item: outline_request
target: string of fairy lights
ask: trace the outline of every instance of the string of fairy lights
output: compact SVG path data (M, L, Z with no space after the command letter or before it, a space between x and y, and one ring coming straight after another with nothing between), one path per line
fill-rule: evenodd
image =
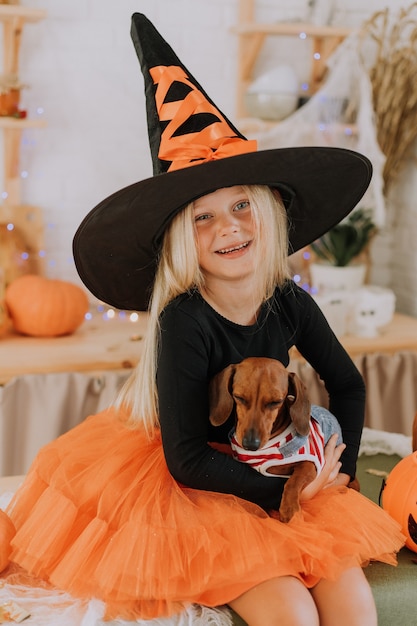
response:
M91 308L90 306L90 311L87 312L85 316L85 320L88 321L94 320L95 315L99 315L102 319L106 321L110 321L115 319L124 320L134 323L140 321L140 316L138 312L134 312L119 310L109 307L103 303L99 303Z

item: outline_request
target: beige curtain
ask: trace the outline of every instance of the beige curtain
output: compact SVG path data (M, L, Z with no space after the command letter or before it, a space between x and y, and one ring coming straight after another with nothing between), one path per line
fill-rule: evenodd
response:
M64 373L41 375L28 375L14 379L0 389L0 475L13 475L26 473L38 450L45 444L76 425L89 415L96 413L105 408L113 401L116 393L128 375L130 371L109 371L98 374Z
M356 357L353 360L364 378L367 390L365 425L370 428L411 436L413 419L417 409L417 352L400 352L392 355L375 353ZM293 359L290 364L289 369L296 372L308 387L312 403L327 405L327 393L322 382L308 363L298 359Z

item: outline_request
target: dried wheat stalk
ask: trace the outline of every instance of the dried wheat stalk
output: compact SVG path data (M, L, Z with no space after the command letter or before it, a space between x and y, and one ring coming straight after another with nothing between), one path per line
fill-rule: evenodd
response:
M360 34L362 41L361 57L365 67L367 67L371 81L378 143L386 158L383 174L386 191L397 174L417 136L417 3L413 3L408 9L401 9L395 19L390 16L388 9L375 13L363 26ZM373 57L370 63L365 45L373 42Z

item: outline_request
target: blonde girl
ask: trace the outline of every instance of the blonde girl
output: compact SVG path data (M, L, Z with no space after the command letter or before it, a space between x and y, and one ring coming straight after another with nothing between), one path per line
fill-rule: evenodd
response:
M246 139L220 112L146 17L136 13L132 19L132 36L145 80L150 143L155 174L108 197L86 216L74 237L74 258L80 277L96 297L120 309L149 310L149 325L139 366L120 393L115 405L86 420L40 450L26 478L4 514L0 514L1 562L5 582L26 584L28 593L38 594L49 585L85 600L98 599L106 605L106 618L156 620L184 613L188 623L230 623L225 604L232 608L251 626L376 626L376 609L362 567L374 559L396 564L395 552L405 543L397 524L382 510L346 485L354 478L364 415L365 383L310 295L289 279L287 255L306 246L353 210L370 182L372 167L366 156L342 149L304 147L257 151L256 142ZM289 352L294 345L321 377L328 392L329 408L340 423L345 443L338 445L333 437L326 443L324 468L302 494L302 510L287 524L276 516L286 478L264 476L228 455L229 433L234 424L233 413L222 427L209 423L209 381L224 368L249 356L267 356L289 364Z

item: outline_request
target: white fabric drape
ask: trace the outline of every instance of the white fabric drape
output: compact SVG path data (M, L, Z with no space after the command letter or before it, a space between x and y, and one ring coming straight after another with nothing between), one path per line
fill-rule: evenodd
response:
M372 98L372 87L367 69L363 63L365 43L361 41L359 33L354 32L340 44L328 62L328 73L321 87L304 106L272 128L265 128L262 123L245 134L250 138L257 139L259 150L309 145L338 147L356 150L368 156L373 166L373 177L369 188L362 201L363 206L372 207L374 221L379 226L385 225L385 202L383 190L384 183L382 174L385 161L385 157L378 145ZM346 125L345 118L349 119L350 126Z

